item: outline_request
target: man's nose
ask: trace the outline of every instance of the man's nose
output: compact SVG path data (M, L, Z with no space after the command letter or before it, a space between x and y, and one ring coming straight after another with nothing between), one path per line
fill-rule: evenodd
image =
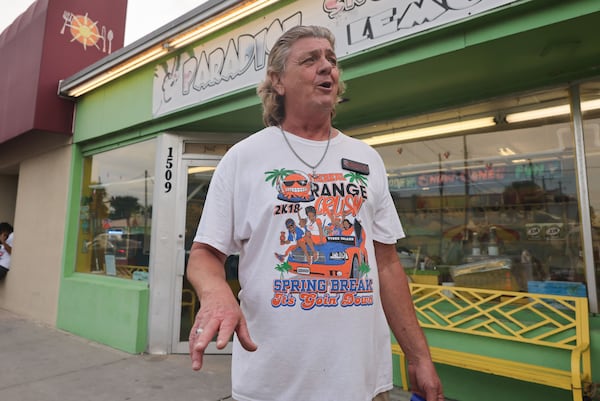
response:
M332 65L330 61L325 57L321 57L319 61L320 62L318 72L321 74L326 74L330 72L332 68Z

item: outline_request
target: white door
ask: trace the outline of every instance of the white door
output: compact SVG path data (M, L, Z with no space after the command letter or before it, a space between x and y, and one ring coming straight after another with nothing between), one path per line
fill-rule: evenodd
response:
M192 137L187 137L176 134L165 133L158 137L153 212L152 237L151 241L148 340L148 352L152 354L189 353L188 342L189 331L199 307L199 302L185 275L189 252L203 208L207 190L215 168L222 157L230 146L241 139L244 135L233 135L221 136L225 143L218 144L210 143L218 134L197 134ZM235 292L239 287L237 276L237 266L235 257L230 257L225 268L228 275L228 281ZM208 353L230 353L231 345L222 350L217 350L214 343L208 347Z
M177 251L177 271L175 283L175 299L180 301L175 303L173 348L173 353L185 353L189 351L188 336L200 304L193 289L185 276L189 253L203 208L209 184L220 157L183 159L182 174L179 180L182 191L178 195L177 210L182 211L178 215L178 220L177 224L181 226L183 241L178 242L182 245ZM236 256L230 256L227 260L225 267L228 281L236 295L239 290L239 284L237 278L237 260ZM206 353L231 353L231 343L221 351L217 349L214 340L207 349Z

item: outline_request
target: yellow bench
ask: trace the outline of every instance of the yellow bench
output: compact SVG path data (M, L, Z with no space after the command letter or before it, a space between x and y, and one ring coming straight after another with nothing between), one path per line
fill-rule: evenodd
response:
M137 272L146 272L146 274L149 270L148 266L128 265L117 265L116 268L118 277L130 279L132 278L134 273Z
M495 355L491 356L472 353L467 351L430 346L433 362L540 384L572 391L574 401L583 401L583 393L588 394L592 382L587 298L538 294L419 284L410 284L413 301L422 328L463 334L466 345L476 336L521 343L565 351L565 358L570 358L565 363L570 369L551 368L526 361L513 360ZM405 358L399 345L392 343L392 353L400 358L400 374L403 388L408 391L408 381Z

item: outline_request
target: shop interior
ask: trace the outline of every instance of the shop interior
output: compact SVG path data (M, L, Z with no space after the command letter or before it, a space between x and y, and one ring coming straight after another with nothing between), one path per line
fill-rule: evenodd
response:
M407 235L397 246L401 261L412 279L417 282L514 291L537 291L539 283L567 283L558 295L585 295L586 277L578 186L581 178L577 171L577 156L567 87L484 103L357 129L351 133L374 145L387 165L390 190ZM587 180L594 260L597 269L600 223L595 212L599 208L600 188L594 179L600 159L600 127L598 118L597 84L582 85L581 99Z

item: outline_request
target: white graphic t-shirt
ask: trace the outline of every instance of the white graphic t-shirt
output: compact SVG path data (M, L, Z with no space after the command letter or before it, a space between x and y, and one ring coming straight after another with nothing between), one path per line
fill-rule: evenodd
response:
M366 401L392 387L392 375L389 331L380 301L378 276L373 241L392 244L404 234L388 189L386 171L380 156L368 145L340 133L332 138L326 157L314 174L291 151L278 128L269 127L236 144L219 163L212 180L195 241L206 243L226 254L240 253L239 271L241 307L247 320L251 336L258 345L257 352L246 352L235 338L232 365L233 398L239 401ZM287 133L291 146L308 163L314 165L323 155L327 142L307 140ZM309 228L317 219L322 225L323 236Z

